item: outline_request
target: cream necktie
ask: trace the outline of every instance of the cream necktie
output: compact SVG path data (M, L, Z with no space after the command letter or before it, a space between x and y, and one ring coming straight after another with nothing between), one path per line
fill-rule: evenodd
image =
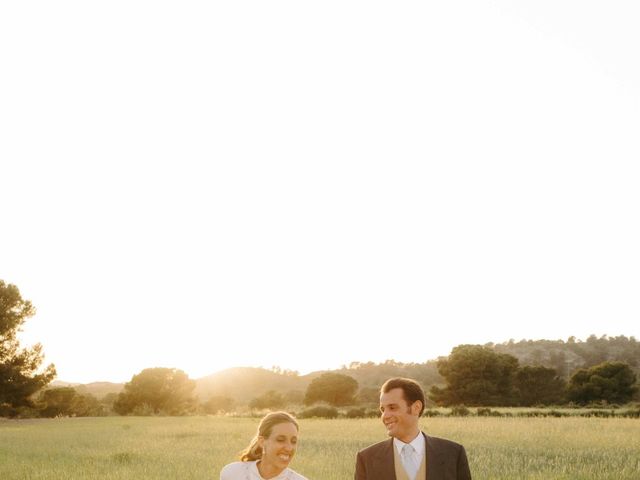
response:
M401 456L403 465L405 470L409 476L410 480L415 480L419 467L417 460L417 455L415 450L413 446L409 444L405 444L402 448Z

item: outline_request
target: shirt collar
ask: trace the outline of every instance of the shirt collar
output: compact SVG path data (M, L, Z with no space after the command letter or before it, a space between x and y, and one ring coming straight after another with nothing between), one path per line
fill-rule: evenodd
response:
M424 454L426 448L425 443L425 439L423 433L419 431L419 433L409 444L415 449L416 453L420 456ZM407 444L394 437L393 441L394 445L400 455L402 451L402 447Z

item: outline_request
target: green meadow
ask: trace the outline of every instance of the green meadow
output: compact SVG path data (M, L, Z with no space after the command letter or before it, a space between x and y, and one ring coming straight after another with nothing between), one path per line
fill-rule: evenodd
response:
M206 417L119 417L18 420L0 420L0 478L4 480L17 479L67 480L72 479L217 479L221 467L235 458L254 433L258 418ZM640 480L640 420L624 418L514 418L467 417L463 418L426 418L421 421L426 433L449 438L466 446L474 479L549 479ZM343 480L353 478L355 452L359 449L385 438L383 427L377 419L330 420L302 419L299 449L291 467L313 480Z

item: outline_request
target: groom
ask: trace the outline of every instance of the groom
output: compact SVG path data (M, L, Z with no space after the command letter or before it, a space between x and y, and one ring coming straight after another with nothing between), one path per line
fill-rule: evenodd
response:
M381 418L391 439L370 446L357 453L355 480L470 480L471 476L464 447L451 441L427 435L420 431L418 422L425 405L425 397L421 386L414 380L403 378L393 378L386 381L381 388L380 402Z

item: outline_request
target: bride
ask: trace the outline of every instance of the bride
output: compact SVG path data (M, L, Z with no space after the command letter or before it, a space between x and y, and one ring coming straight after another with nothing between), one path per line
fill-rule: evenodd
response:
M266 415L260 422L257 433L249 445L241 454L240 461L226 465L220 473L220 480L307 480L306 478L292 470L288 466L296 452L298 437L298 425L294 417L284 412L273 412Z

